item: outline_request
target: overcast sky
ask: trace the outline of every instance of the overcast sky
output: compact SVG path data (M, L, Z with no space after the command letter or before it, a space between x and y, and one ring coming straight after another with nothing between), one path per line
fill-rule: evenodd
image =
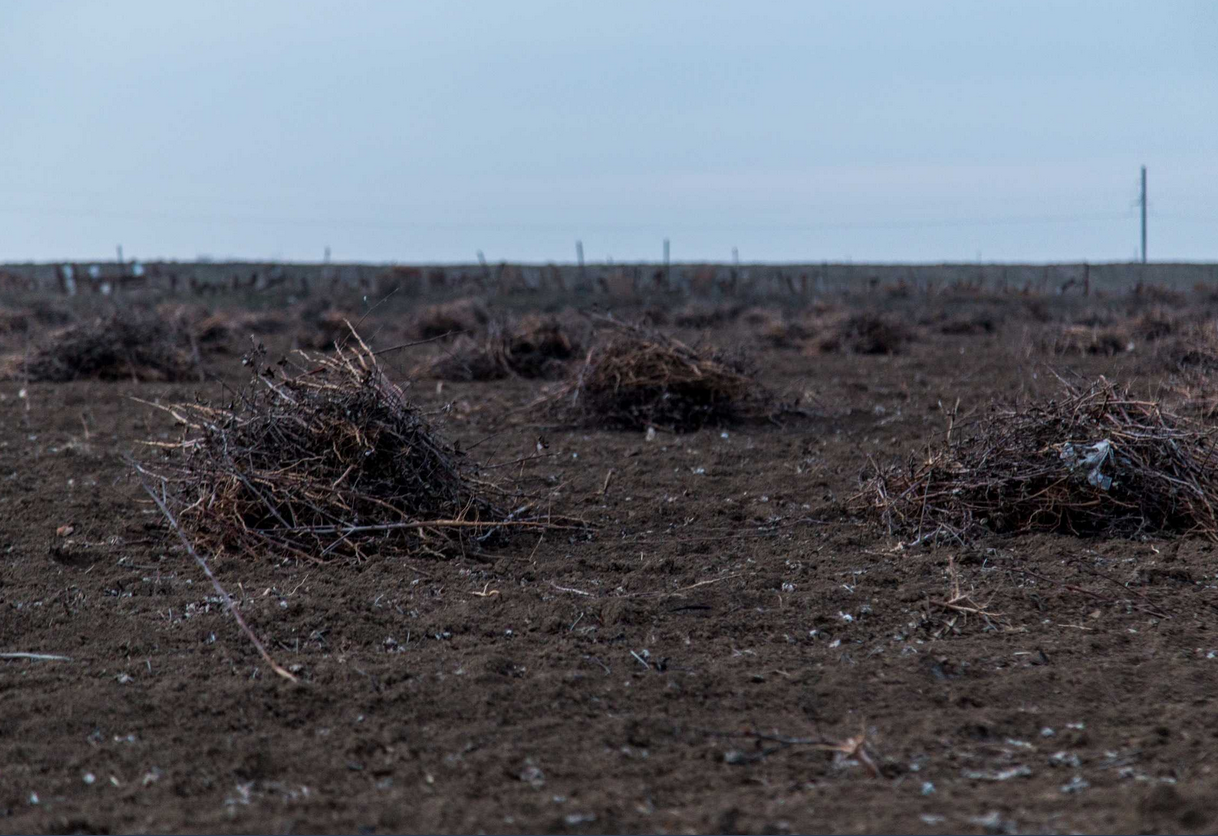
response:
M589 260L659 259L668 236L674 261L729 259L735 245L744 261L963 261L1130 260L1138 253L1138 166L1149 166L1151 260L1218 260L1218 2L809 2L587 2L531 0L468 2L220 2L0 0L0 260L112 257L121 242L128 257L320 259L328 244L336 261L471 261L481 249L489 260L572 261L579 238Z

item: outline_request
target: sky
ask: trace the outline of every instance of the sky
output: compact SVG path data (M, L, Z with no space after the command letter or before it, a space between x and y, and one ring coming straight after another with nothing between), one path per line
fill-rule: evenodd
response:
M0 0L0 261L114 258L119 244L128 258L321 260L328 246L335 261L471 262L481 250L489 261L573 262L579 240L588 261L660 260L667 237L673 261L730 260L735 247L742 262L1124 261L1139 255L1139 168L1148 166L1150 260L1218 260L1218 3L1162 0L913 2L777 0L362 2L179 0Z

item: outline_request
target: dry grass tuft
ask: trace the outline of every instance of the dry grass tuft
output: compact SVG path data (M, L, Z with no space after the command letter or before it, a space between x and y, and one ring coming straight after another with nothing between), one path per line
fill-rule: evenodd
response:
M370 349L356 338L330 356L301 355L310 367L291 371L266 366L260 352L244 360L257 370L253 380L227 404L181 403L164 407L185 429L177 443L148 443L161 450L165 457L140 467L163 480L176 518L198 547L214 552L277 553L315 561L341 557L363 559L385 551L446 555L456 551L476 551L491 538L520 521L525 508L506 515L496 503L497 491L475 478L476 467L435 432L427 419L383 373Z
M905 466L878 470L855 498L893 529L916 533L917 540L943 532L961 537L980 528L998 532L1050 531L1103 536L1198 533L1218 540L1218 460L1213 451L1217 430L1164 410L1158 401L1137 399L1102 378L1085 389L1067 386L1062 398L1016 408L996 409L963 432L949 428L947 442Z
M481 337L462 335L443 356L419 370L421 376L452 381L487 381L516 377L530 379L547 379L561 376L566 362L579 351L579 345L556 319L528 316L512 326L494 322Z
M780 411L776 397L754 381L753 370L742 356L694 348L661 334L608 319L599 320L616 330L613 338L590 351L583 366L558 395L558 402L568 415L587 425L629 429L659 428L679 432L695 430L708 425L717 425L773 416Z

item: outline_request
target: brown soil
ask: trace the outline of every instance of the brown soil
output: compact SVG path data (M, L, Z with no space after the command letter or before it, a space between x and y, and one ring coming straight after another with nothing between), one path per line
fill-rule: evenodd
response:
M1038 534L912 547L847 505L871 459L886 462L922 449L945 430L942 406L966 412L995 398L1054 391L1044 362L1152 387L1137 350L1114 356L1045 356L1027 303L987 302L985 329L925 328L895 356L769 348L758 327L737 320L704 332L720 343L755 345L765 386L805 396L806 416L679 435L539 427L544 418L520 409L540 392L537 382L419 383L411 392L429 410L451 403L444 431L490 463L526 457L543 435L549 456L514 469L526 488L554 491L554 511L594 526L516 538L486 559L418 560L386 555L355 565L222 559L214 568L277 661L298 673L299 687L271 675L132 480L122 457L141 439L174 437L163 414L135 401L224 396L220 384L102 383L0 384L0 651L60 654L69 660L0 659L0 832L1212 832L1218 722L1210 701L1218 671L1214 544L1200 538L1113 540ZM806 742L843 743L862 734L878 776L861 759ZM990 619L943 608L954 582ZM385 357L389 368L410 369L435 345Z

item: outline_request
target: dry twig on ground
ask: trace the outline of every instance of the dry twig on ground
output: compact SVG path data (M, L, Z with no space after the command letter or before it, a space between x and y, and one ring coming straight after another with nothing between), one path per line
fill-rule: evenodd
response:
M262 642L258 639L241 614L230 595L217 578L204 558L199 554L183 531L166 503L166 497L158 494L157 490L144 480L143 487L181 541L187 552L205 574L219 597L242 631L251 642L261 657L265 661L275 674L293 683L298 683L296 676L280 665L272 658ZM143 477L148 474L136 465ZM165 482L160 484L164 491Z
M856 498L894 529L916 532L918 540L932 531L948 531L960 537L980 527L998 532L1057 531L1087 535L1124 536L1197 532L1218 540L1218 460L1214 448L1218 430L1166 411L1156 400L1140 400L1102 378L1084 389L1067 385L1061 399L996 410L969 427L957 427L951 440L906 465L877 470Z
M864 726L858 734L840 741L822 737L810 738L791 737L774 733L770 734L757 732L705 732L708 736L730 739L741 739L753 741L755 749L752 753L735 750L724 753L724 761L733 765L742 765L761 761L771 755L792 747L804 747L814 750L832 753L834 765L840 767L855 763L864 766L875 779L883 777L880 761Z
M435 432L426 418L384 374L369 348L358 338L329 356L303 355L309 370L286 372L286 360L277 370L267 366L260 351L245 359L256 371L254 379L227 404L181 403L163 407L185 427L182 440L174 443L148 442L166 457L143 466L167 482L178 521L198 545L211 551L276 552L316 561L342 556L360 559L385 550L440 555L478 548L507 527L545 524L528 517L528 505L508 514L497 504L502 495L476 477L476 467Z
M992 628L1002 621L1002 614L989 609L991 601L979 602L973 597L974 591L963 592L958 571L953 558L949 557L947 570L950 583L948 595L941 600L930 601L931 606L941 611L945 617L943 623L934 635L939 637L948 632L960 632L960 627L971 617L975 617L983 621L987 627Z

